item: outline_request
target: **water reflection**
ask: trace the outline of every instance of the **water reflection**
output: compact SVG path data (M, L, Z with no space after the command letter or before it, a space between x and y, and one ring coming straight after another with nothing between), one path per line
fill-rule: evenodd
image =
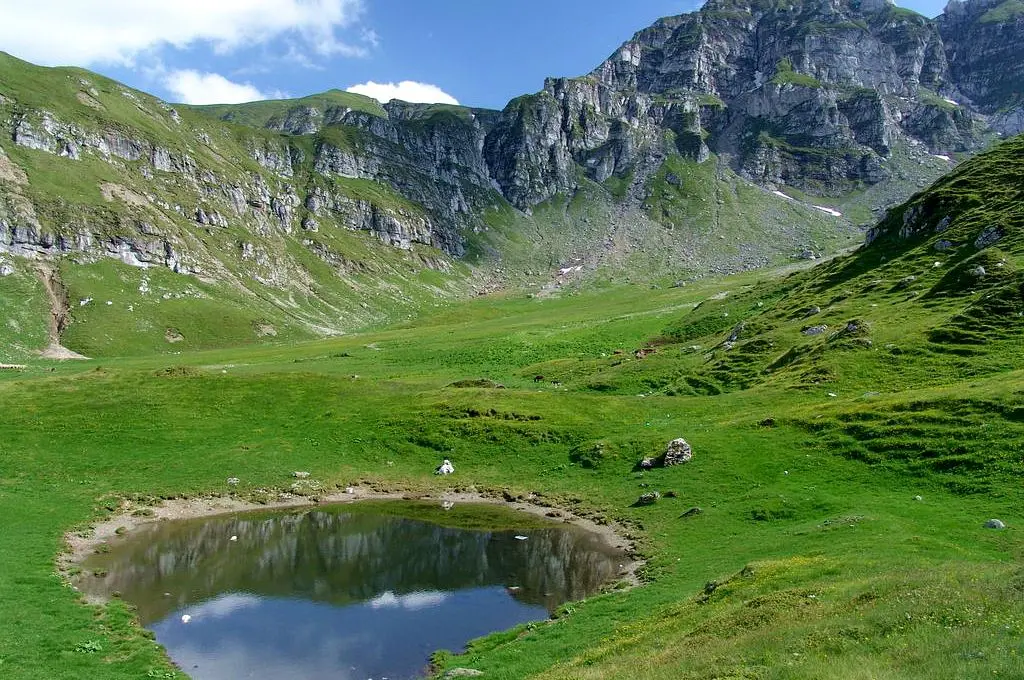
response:
M81 586L90 591L117 592L137 606L142 623L152 629L175 661L194 678L411 678L420 675L432 651L442 648L460 650L468 639L544 617L561 603L590 595L616 574L622 556L592 535L559 524L514 531L467 530L398 516L336 510L232 515L197 521L159 523L140 530L87 567L107 571L105 579L88 578Z

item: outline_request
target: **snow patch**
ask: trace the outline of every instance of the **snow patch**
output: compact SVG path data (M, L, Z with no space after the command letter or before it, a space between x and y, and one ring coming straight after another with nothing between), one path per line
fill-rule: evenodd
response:
M776 190L772 191L772 193L777 196L784 199L791 201L795 200L790 196L780 191Z
M834 217L841 217L842 213L831 208L823 206L814 205L813 207L818 210L826 213Z

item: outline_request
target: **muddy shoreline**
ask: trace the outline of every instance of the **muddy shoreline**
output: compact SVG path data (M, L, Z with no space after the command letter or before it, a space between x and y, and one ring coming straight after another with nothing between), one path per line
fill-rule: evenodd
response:
M620 533L621 529L611 524L601 524L560 507L535 503L529 499L509 501L500 496L476 492L457 491L429 493L411 493L407 491L384 491L363 487L351 487L343 491L320 495L316 500L295 496L265 503L259 503L232 496L217 496L167 500L146 508L152 512L145 515L132 514L139 508L126 506L120 513L95 523L87 536L82 532L70 531L65 534L65 550L57 558L57 568L69 586L75 589L74 577L86 560L108 542L129 535L137 528L159 522L200 518L253 511L282 510L344 505L367 501L412 501L444 503L497 505L555 522L567 523L599 536L606 545L624 552L626 558L619 575L619 581L627 581L632 588L641 584L637 572L644 563L634 557L636 549L634 542ZM102 604L103 600L90 599L91 604Z

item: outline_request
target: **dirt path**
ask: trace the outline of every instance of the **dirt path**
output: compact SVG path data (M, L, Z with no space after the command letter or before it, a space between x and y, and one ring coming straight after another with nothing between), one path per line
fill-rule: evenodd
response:
M68 360L87 360L88 358L64 347L61 343L61 334L65 329L70 321L70 308L67 291L60 280L59 272L51 265L44 263L37 264L36 271L45 288L50 301L49 343L46 349L41 351L40 356L45 359Z

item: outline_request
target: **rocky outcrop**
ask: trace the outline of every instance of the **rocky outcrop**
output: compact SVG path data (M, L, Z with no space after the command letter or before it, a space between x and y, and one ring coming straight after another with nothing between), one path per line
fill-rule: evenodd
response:
M46 110L24 105L9 91L0 100L0 124L14 146L55 156L58 163L104 160L138 200L115 194L108 202L126 203L128 210L115 228L101 209L35 211L33 204L50 199L18 189L7 191L0 213L0 249L21 253L80 252L110 254L132 263L171 262L190 271L189 253L205 247L202 235L230 242L295 234L328 234L332 227L364 231L399 249L433 246L455 257L465 254L467 237L487 231L485 212L513 207L526 214L556 195L572 196L588 181L623 187L615 199L641 212L657 176L679 187L679 177L661 170L670 155L702 162L715 152L718 166L771 189L790 184L812 193L835 194L884 182L900 171L887 162L897 149L910 150L918 157L974 151L992 130L1008 133L1024 128L1024 21L1013 5L990 0L954 2L934 21L881 0L710 0L700 11L663 19L632 37L588 76L547 80L540 92L513 100L501 111L393 102L383 107L336 92L272 106L196 109L184 116L160 101L119 88L140 114L115 113L101 101L105 95L86 81L74 104L89 112L76 118L65 105ZM235 122L229 131L211 118L208 128L199 127L200 114ZM7 160L0 167L0 181L20 169ZM636 222L623 211L606 219ZM157 225L155 238L136 226ZM266 128L247 135L244 124ZM271 280L289 281L281 271Z
M1024 131L1024 14L1018 3L1001 0L951 0L936 22L947 49L950 74L963 100L982 113L992 115L994 127L1003 134L1014 134Z
M971 150L980 143L980 121L951 98L958 94L957 81L950 72L945 45L936 23L884 1L812 0L784 4L753 0L711 0L699 12L661 20L626 43L590 76L612 90L668 97L689 93L720 99L725 112L703 126L711 150L730 155L738 171L762 183L791 183L814 191L839 192L859 182L873 184L888 178L882 163L899 140L921 141L935 154Z

